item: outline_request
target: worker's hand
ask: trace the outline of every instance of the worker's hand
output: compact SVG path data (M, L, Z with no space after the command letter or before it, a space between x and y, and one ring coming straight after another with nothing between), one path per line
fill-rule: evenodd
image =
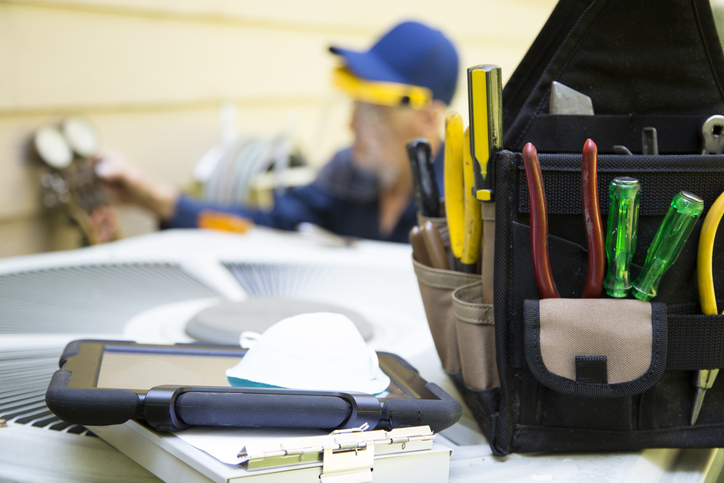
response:
M109 152L103 152L93 158L95 174L111 193L112 197L121 202L137 204L153 212L163 220L173 217L180 194L178 189L166 183L151 178L136 166L130 163L119 153Z

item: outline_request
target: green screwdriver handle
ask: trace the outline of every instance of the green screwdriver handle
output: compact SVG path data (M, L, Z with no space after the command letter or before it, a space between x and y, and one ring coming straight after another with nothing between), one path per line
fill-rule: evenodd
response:
M671 205L648 250L643 270L633 284L633 293L635 297L643 301L648 301L656 296L659 283L665 273L675 262L704 208L703 200L699 197L683 190L673 198Z
M610 296L618 298L626 297L631 288L629 265L636 248L640 192L640 184L637 179L629 177L619 177L614 179L609 188L610 206L608 216L606 239L606 253L608 264L608 271L603 283L606 293Z

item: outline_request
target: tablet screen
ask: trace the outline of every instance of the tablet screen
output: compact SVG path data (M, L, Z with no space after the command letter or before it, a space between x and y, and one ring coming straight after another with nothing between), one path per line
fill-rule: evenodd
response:
M146 391L156 386L165 385L230 387L225 374L226 370L238 364L241 357L207 356L172 354L142 353L135 352L131 353L104 351L98 376L97 387L112 389L130 389L138 391Z

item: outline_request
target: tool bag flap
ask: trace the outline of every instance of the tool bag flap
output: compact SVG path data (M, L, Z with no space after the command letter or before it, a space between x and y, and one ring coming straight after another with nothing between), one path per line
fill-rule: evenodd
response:
M668 341L666 305L657 303L650 304L636 300L589 299L559 299L527 300L524 307L525 355L530 370L540 383L558 392L587 397L618 397L638 394L652 387L665 371Z
M503 92L504 144L506 149L520 152L527 142L532 142L539 152L579 152L587 138L594 138L600 153L613 153L613 145L625 145L634 153L641 152L641 132L644 127L657 128L660 153L701 153L701 124L710 114L724 114L724 55L714 22L709 0L561 0L527 53L507 83ZM592 98L595 116L548 115L551 81L557 81Z

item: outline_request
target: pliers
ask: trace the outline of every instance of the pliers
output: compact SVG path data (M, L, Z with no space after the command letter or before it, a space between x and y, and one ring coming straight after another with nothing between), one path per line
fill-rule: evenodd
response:
M717 306L713 278L713 266L712 261L715 237L722 217L724 213L724 193L722 193L712 205L702 225L697 256L697 276L702 312L706 315L715 315L719 314ZM698 389L691 417L691 426L696 423L706 391L711 388L718 374L719 369L699 370L693 383Z
M583 147L581 178L581 190L584 222L586 230L588 249L588 269L586 283L582 296L584 298L597 298L601 296L605 267L604 238L598 197L597 178L597 147L592 140L588 139ZM532 144L528 142L522 151L529 196L532 259L536 281L541 298L560 298L551 270L548 252L548 231L546 202L541 170L536 149Z

